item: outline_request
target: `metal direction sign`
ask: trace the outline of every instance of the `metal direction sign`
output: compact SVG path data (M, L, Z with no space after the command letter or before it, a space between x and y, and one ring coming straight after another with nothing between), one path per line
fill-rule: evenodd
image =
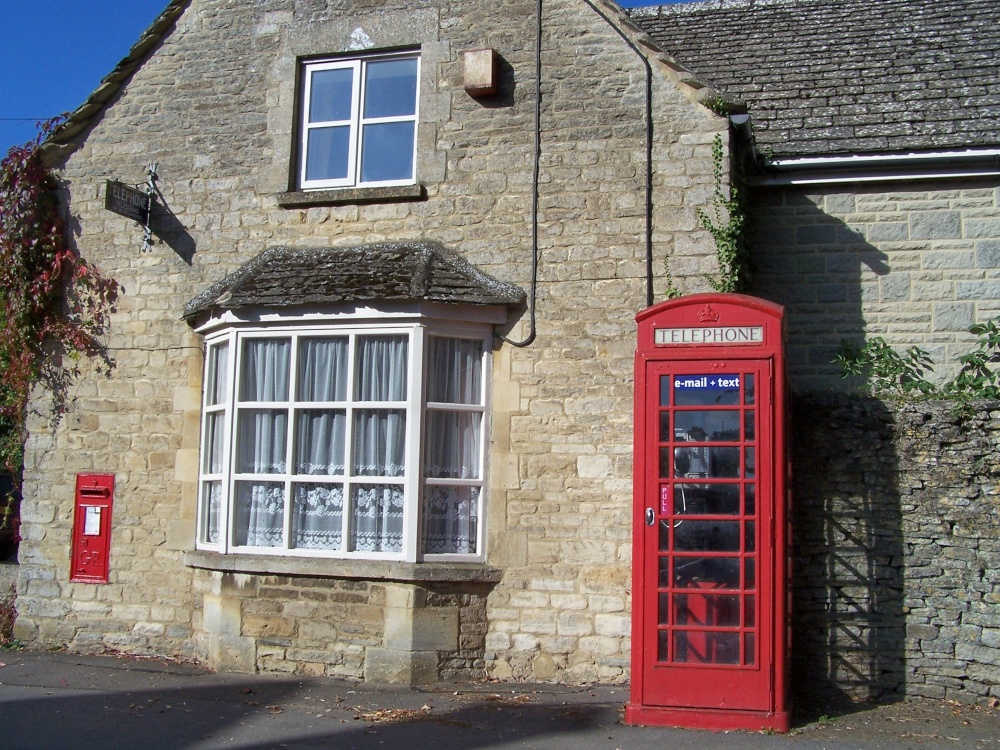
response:
M150 198L145 192L117 181L107 180L106 185L105 208L117 214L145 225L148 223Z
M692 344L747 345L764 343L764 328L760 326L732 326L728 327L668 328L655 328L655 345L679 345Z
M713 375L677 375L674 379L674 389L680 391L707 391L725 391L738 390L740 386L740 376L731 374L723 375L711 374Z

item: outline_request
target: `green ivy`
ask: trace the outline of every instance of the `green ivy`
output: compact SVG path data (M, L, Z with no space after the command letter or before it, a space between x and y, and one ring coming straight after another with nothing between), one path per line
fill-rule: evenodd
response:
M0 471L16 479L20 477L29 396L34 388L42 387L52 396L50 419L57 421L66 408L69 386L80 373L79 366L83 357L95 359L106 373L114 364L100 338L106 333L120 291L117 282L100 274L71 247L57 196L58 182L42 158L41 145L58 120L42 124L34 141L11 148L0 164L0 367L5 375L0 380ZM4 511L9 517L12 500L7 498Z
M859 389L877 397L902 399L918 397L945 399L966 403L980 399L1000 400L1000 373L990 365L1000 364L1000 326L997 318L986 322L973 325L967 330L977 337L975 347L971 352L960 357L961 368L955 377L941 386L928 381L924 376L933 372L933 364L927 351L915 346L900 355L882 337L874 337L860 347L844 341L834 360L841 366L844 378L860 379Z
M725 164L722 135L717 133L713 140L712 152L714 185L713 197L710 203L711 213L699 207L696 214L703 228L710 233L715 243L718 260L719 272L714 275L705 274L705 278L716 292L742 292L747 287L749 264L745 236L746 213L742 203L742 194L734 183L727 192L724 177ZM732 182L736 183L737 171L732 170Z

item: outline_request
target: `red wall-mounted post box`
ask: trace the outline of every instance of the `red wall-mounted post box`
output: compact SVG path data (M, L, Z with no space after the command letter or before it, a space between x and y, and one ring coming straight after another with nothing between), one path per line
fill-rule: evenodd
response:
M70 579L76 582L107 583L109 579L109 567L111 516L114 492L114 474L78 474L76 481Z

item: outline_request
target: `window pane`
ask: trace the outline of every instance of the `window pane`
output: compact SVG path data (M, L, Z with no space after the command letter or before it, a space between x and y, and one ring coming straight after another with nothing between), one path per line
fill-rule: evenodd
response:
M674 549L680 551L707 551L740 552L740 526L738 522L704 521L683 521L678 523L674 531Z
M429 411L427 417L425 456L425 470L428 477L472 479L479 478L480 433L481 415L477 413Z
M366 85L364 111L364 118L375 118L414 115L416 111L417 81L417 59L372 61L368 63L366 70Z
M458 487L426 486L423 519L423 551L428 554L442 554L453 553L476 554L477 548L479 487Z
M680 557L675 560L675 576L674 585L678 588L693 588L738 589L740 580L740 558L734 557Z
M357 476L388 476L395 477L403 475L405 462L405 437L406 419L404 410L365 409L355 411L354 428L353 472Z
M697 632L674 632L674 662L688 663L739 664L740 633L736 632L732 633L705 633Z
M310 103L308 121L312 123L350 120L351 115L351 102L354 70L350 68L340 68L338 69L313 71L311 76Z
M299 344L297 393L299 401L344 401L347 397L347 370L348 340L344 338L321 338L317 339L302 339Z
M737 515L740 511L740 484L676 484L674 488L674 513L680 515Z
M249 339L244 342L242 366L242 381L240 391L241 401L285 401L288 397L288 380L291 342L287 339Z
M678 625L693 625L717 627L740 627L740 597L736 595L696 594L679 594L674 597L674 622Z
M402 401L406 399L407 387L407 364L408 338L404 335L359 337L356 354L357 366L355 392L358 401Z
M202 489L201 507L202 519L202 528L201 541L206 543L215 544L219 543L220 537L221 491L222 490L221 481L203 482Z
M221 404L228 400L228 357L229 349L228 344L214 346L210 348L207 360L206 395L206 405L211 406Z
M242 482L236 482L236 492L234 541L237 546L283 547L284 485L279 482Z
M314 475L343 475L345 471L345 437L347 417L343 410L302 410L297 413L295 473Z
M695 441L736 442L740 440L739 428L740 422L740 412L736 410L717 410L713 411L678 411L675 416L675 435L677 441Z
M342 484L295 484L293 491L292 540L294 548L340 550L342 545L343 505L344 497Z
M308 131L307 142L306 181L344 179L348 177L349 168L350 126L314 128Z
M481 340L471 340L435 337L430 337L428 342L427 399L431 402L470 404L480 404L482 400L482 359L483 345Z
M205 434L203 451L204 455L203 472L211 474L217 474L223 471L224 431L225 413L216 412L205 415Z
M286 468L287 412L281 409L246 409L239 412L238 426L237 471L241 473L284 473Z
M413 179L413 164L415 123L411 121L373 124L364 126L362 139L361 182L371 182Z
M402 548L403 504L403 491L401 487L392 485L355 485L352 491L351 506L351 549L356 551L373 552L400 552Z
M735 478L740 476L740 448L709 447L694 447L674 448L674 476L688 478Z

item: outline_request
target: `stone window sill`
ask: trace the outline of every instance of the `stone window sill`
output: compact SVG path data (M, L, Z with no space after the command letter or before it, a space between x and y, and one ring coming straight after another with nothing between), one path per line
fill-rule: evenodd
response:
M305 191L293 191L277 194L278 207L290 209L368 203L372 203L425 200L427 195L423 184L386 187L368 187Z
M192 550L184 553L184 565L200 569L247 574L300 576L320 578L340 578L420 583L425 582L453 582L498 583L504 571L482 563L454 562L433 562L411 563L392 561L289 557L235 554L225 555L210 551Z

